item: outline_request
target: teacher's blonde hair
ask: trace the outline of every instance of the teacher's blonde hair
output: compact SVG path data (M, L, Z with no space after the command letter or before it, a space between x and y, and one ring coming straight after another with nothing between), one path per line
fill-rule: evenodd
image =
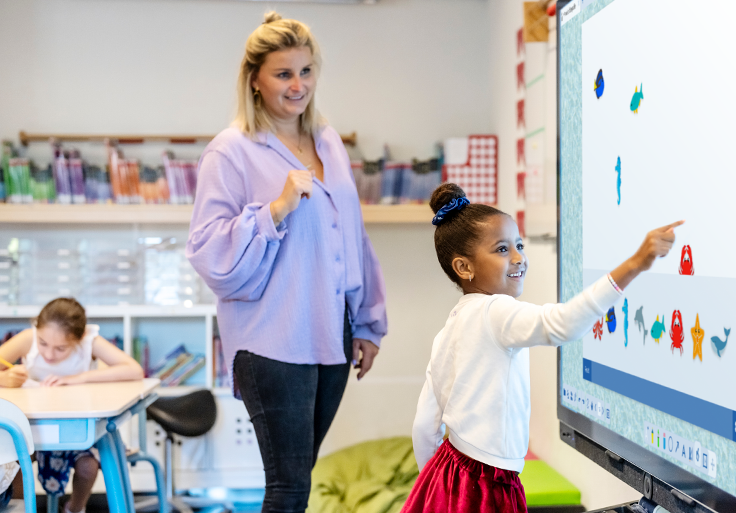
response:
M280 15L272 11L266 14L263 23L248 37L245 47L245 54L241 63L237 86L238 104L237 112L233 125L252 138L259 132L271 129L271 118L261 102L257 105L254 99L254 91L252 85L252 79L258 72L270 53L291 48L306 47L311 51L314 67L313 71L318 75L321 65L321 52L308 26L296 20L282 19ZM319 122L319 117L315 105L314 94L300 118L302 132L311 133Z

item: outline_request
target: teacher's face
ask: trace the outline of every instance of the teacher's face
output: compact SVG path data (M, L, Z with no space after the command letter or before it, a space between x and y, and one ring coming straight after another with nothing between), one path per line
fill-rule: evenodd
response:
M311 51L306 47L298 47L273 52L267 55L264 63L253 80L253 88L260 90L265 108L271 116L283 121L292 121L298 118L304 112L314 93L316 82L316 76Z

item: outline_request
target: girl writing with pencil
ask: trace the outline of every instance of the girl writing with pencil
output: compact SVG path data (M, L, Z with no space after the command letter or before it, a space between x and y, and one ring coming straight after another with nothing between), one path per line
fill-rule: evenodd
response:
M43 307L32 327L21 332L0 346L0 358L6 370L0 371L0 387L20 387L29 379L39 382L41 386L57 386L99 382L121 381L142 379L144 375L142 368L135 360L99 335L99 325L88 325L84 308L74 298L57 298ZM64 509L68 513L84 512L99 468L99 461L93 449L80 451L40 451L36 453L39 471L39 480L48 494L62 496L68 480L71 468L75 469L72 494ZM96 359L107 365L103 368L96 369ZM22 358L23 363L18 365L11 364Z

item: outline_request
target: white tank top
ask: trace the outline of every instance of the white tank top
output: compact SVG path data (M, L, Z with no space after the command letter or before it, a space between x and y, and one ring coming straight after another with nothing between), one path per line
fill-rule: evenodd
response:
M78 345L66 359L55 364L49 364L40 354L38 350L36 328L33 326L33 340L31 348L28 354L22 359L30 379L37 381L43 381L48 375L67 376L78 374L89 370L96 367L96 361L93 368L92 352L93 339L99 334L99 325L87 325L82 339Z

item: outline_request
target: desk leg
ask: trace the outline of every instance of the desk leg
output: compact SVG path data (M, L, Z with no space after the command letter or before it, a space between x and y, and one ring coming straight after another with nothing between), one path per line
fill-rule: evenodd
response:
M129 513L126 494L124 488L122 472L116 444L115 440L110 433L107 433L100 438L96 444L100 454L101 463L110 513Z
M117 456L122 475L123 492L124 492L127 504L127 509L129 513L135 513L135 506L129 472L125 446L122 440L119 430L116 429L110 434L114 440L117 451Z
M47 494L47 513L59 513L59 496ZM35 494L35 489L34 492Z

